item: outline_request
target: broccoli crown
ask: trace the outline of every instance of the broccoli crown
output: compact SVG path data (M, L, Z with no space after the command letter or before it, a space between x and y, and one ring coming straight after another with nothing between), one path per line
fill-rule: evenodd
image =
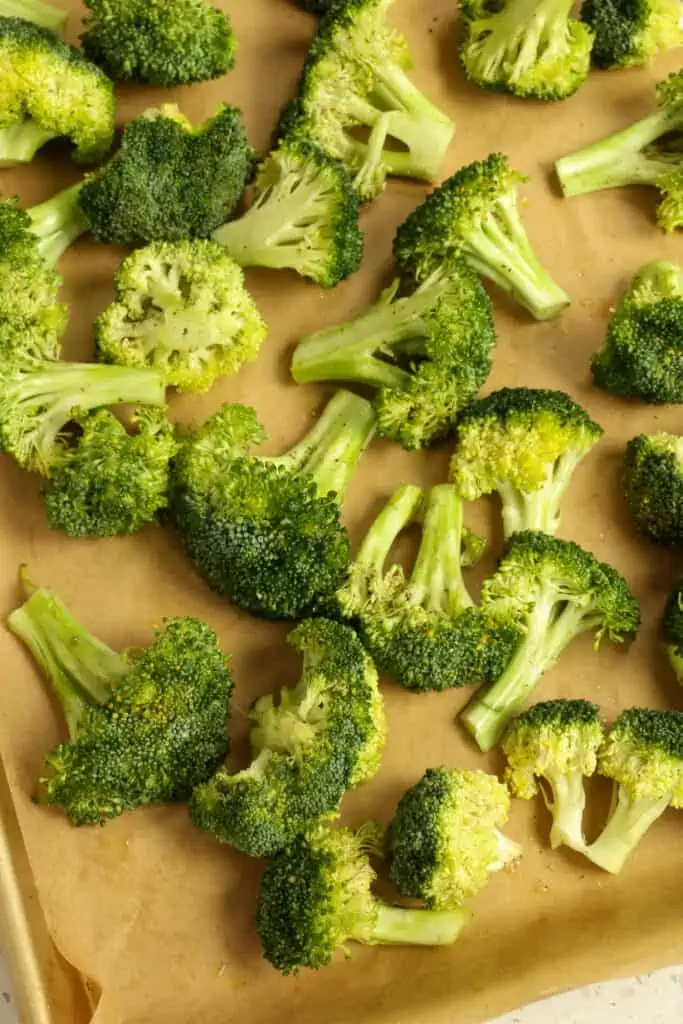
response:
M82 163L94 163L101 159L112 145L115 123L115 103L112 83L99 69L50 31L23 19L0 16L0 87L3 97L0 119L0 164L30 161L40 147L52 138L68 137L74 145L74 159Z
M681 580L668 597L663 622L663 639L667 646L670 662L679 680L683 684L683 580Z
M85 0L89 13L85 21L85 31L81 37L84 53L115 79L161 86L173 86L210 80L226 74L234 65L236 42L227 14L202 0L138 0Z
M604 347L594 355L591 366L594 379L599 387L618 396L639 398L651 404L683 403L683 270L676 264L665 261L656 261L641 268L610 320Z
M628 443L624 462L623 483L629 510L635 524L642 533L656 543L678 545L683 544L683 437L662 432L649 435L638 435Z
M508 92L519 97L533 97L545 100L560 100L574 94L589 74L593 32L587 25L571 17L572 0L506 0L485 0L480 3L471 3L464 8L466 32L460 53L462 64L469 79L482 88Z
M609 69L643 65L649 62L660 51L681 45L683 41L680 22L680 3L676 0L584 0L581 9L581 18L590 28L594 34L592 57L593 63L600 68Z
M171 500L172 517L197 568L210 585L240 607L267 618L292 619L315 613L343 582L349 562L349 540L340 520L340 502L355 467L374 430L374 414L368 402L347 392L338 392L304 440L286 455L274 460L247 455L249 448L264 436L253 409L227 404L183 444L174 466Z
M638 708L632 708L621 713L609 732L600 753L598 771L603 775L612 779L624 789L632 800L645 799L657 801L667 799L670 806L683 807L683 713L669 710L664 711Z
M466 771L441 767L428 770L420 781L403 795L389 829L390 876L393 883L403 896L421 899L429 908L442 909L458 906L481 890L491 874L521 854L521 849L498 832L508 819L511 801L506 787L494 776L482 771Z
M248 142L240 110L223 104L214 116L195 129L174 105L165 105L132 120L125 127L120 148L104 168L85 182L79 203L97 240L122 244L158 241L176 241L196 236L205 237L225 222L234 210L253 171L253 152Z
M141 409L135 417L137 432L130 434L116 416L106 409L92 413L81 420L82 434L74 445L61 447L50 469L49 481L44 497L48 522L51 528L75 537L108 537L136 532L156 520L160 512L167 507L171 460L178 450L174 429L163 410Z
M96 319L95 334L99 358L104 362L125 366L149 366L161 372L167 385L193 392L207 391L218 378L235 374L242 365L255 359L267 332L267 327L246 287L241 269L215 242L200 239L175 242L156 242L135 251L124 261L117 272L115 301Z
M225 767L194 793L191 808L194 824L253 856L271 856L317 822L336 817L345 791L371 778L377 773L386 736L386 721L375 668L354 632L346 626L325 619L307 620L290 635L289 642L304 655L302 678L294 689L282 688L277 705L270 694L257 700L250 713L252 728L250 736L254 760L249 768L232 776Z
M363 250L363 238L359 225L359 203L357 194L343 164L313 144L296 137L283 141L260 165L254 183L254 199L248 211L241 218L223 225L213 236L241 265L293 270L325 287L333 287L359 269Z

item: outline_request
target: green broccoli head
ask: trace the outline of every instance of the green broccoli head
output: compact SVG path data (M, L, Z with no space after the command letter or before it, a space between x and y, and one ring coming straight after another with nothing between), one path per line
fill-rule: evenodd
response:
M640 399L652 404L683 403L683 269L670 261L656 261L641 268L611 318L604 347L594 355L591 366L594 380L599 387L615 395Z
M68 12L62 10L43 0L0 0L0 17L13 18L20 18L57 34L61 34L65 28L69 17Z
M446 255L460 253L476 273L488 278L510 294L538 320L556 317L569 303L569 298L550 277L540 263L531 245L517 206L516 188L527 178L511 168L507 156L492 153L485 161L472 163L462 168L436 188L399 228L394 241L394 255L402 272L420 279L440 265Z
M666 605L663 623L663 639L666 646L670 662L679 682L683 685L683 580L681 580L670 594Z
M248 769L231 775L225 767L192 795L191 814L195 825L252 856L272 856L318 822L336 817L345 792L375 776L379 768L387 730L383 701L379 690L376 670L352 629L326 619L306 620L289 636L289 641L303 656L303 672L295 688L282 688L277 703L271 694L258 699L249 713L252 726L250 738L254 759Z
M362 199L371 199L382 190L387 174L432 181L436 179L454 130L452 121L433 106L406 75L411 62L405 38L385 20L392 0L345 0L330 5L312 41L302 75L297 99L284 109L279 130L280 138L298 136L313 142L345 164ZM362 142L356 137L361 127L369 132L368 142Z
M170 87L214 79L227 73L234 65L236 42L227 14L203 0L107 0L84 0L89 13L84 22L85 30L81 37L84 54L116 80Z
M623 484L630 514L640 532L656 543L674 545L683 545L683 437L662 432L648 435L639 435L628 442L623 469Z
M0 16L0 89L3 99L0 114L0 167L30 162L40 148L52 139L66 137L74 144L74 160L80 163L94 163L102 159L112 145L115 125L115 103L112 83L101 71L50 31L21 18Z
M482 771L467 771L441 767L428 770L419 782L403 795L389 829L390 878L402 896L420 899L431 909L454 909L478 893L492 875L521 856L521 847L504 836L500 830L507 820L510 808L510 798L506 787L494 776Z
M561 502L578 465L603 436L603 429L564 392L523 388L506 388L495 392L467 407L459 417L456 429L456 445L450 468L450 476L464 498L472 502L483 495L498 492L502 502L505 537L521 530L537 529L553 534L559 526Z
M679 0L584 0L581 9L581 19L595 35L591 60L598 68L611 69L645 65L661 51L678 46L683 42L683 34L681 30L681 13Z
M582 853L585 846L583 831L583 815L585 804L584 778L593 775L597 766L597 756L603 740L603 733L598 706L585 700L555 700L535 704L513 720L503 740L502 748L507 758L505 778L513 795L526 800L531 799L540 791L553 820L550 838L552 849L564 844Z
M465 37L460 50L460 58L468 78L481 88L507 92L516 96L555 101L571 96L583 83L589 74L593 33L589 27L571 16L573 0L543 0L539 3L528 0L484 0L464 6Z
M95 335L99 358L104 362L124 366L149 366L162 374L167 385L191 392L205 392L221 377L234 375L245 363L255 360L268 330L245 283L241 269L215 242L196 239L179 242L156 242L134 252L124 260L116 274L116 300L98 318L95 325Z
M177 241L192 237L206 237L227 220L234 210L253 171L253 152L248 142L240 110L223 104L215 115L195 128L174 105L164 105L130 121L125 127L120 148L104 168L85 182L80 197L80 204L93 234L98 240L122 244L158 241Z
M359 225L359 201L351 180L342 163L324 152L318 146L295 137L284 141L260 165L254 183L254 197L251 205L243 216L222 226L212 235L242 266L256 266L291 270L325 287L333 287L359 269L363 250L363 238Z

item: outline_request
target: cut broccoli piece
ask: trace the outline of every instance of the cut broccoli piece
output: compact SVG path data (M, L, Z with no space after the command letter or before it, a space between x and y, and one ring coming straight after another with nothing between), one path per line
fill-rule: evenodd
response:
M663 622L663 637L670 663L679 681L683 686L683 578L673 590L668 599Z
M419 782L403 794L389 829L390 878L402 896L423 900L428 908L438 910L454 909L478 893L486 884L491 874L504 868L522 856L522 848L499 831L509 818L510 799L507 789L495 776L482 771L467 771L441 767L428 770Z
M569 297L550 277L540 263L532 247L518 211L516 187L529 179L512 169L506 156L492 153L485 161L472 163L462 168L431 193L423 203L399 227L394 243L394 253L401 271L422 277L431 268L438 267L444 258L451 253L461 253L474 271L491 280L511 295L538 320L556 317L570 302Z
M584 0L581 6L581 18L594 33L592 60L597 67L605 69L623 68L647 64L661 51L680 46L683 42L680 0Z
M115 123L115 103L112 83L103 73L50 31L22 19L0 16L0 91L2 98L0 109L0 167L31 162L39 149L52 139L68 137L74 145L73 159L80 163L94 163L100 160L112 146Z
M318 822L338 816L339 806L346 791L372 778L379 769L387 727L376 671L355 633L344 625L323 619L307 620L288 636L290 644L303 654L303 673L295 688L282 687L277 704L271 694L257 699L250 712L251 729L250 738L254 760L248 768L233 775L223 766L210 781L196 790L191 803L192 820L201 829L253 856L272 856Z
M278 619L293 619L318 612L342 584L349 564L349 540L340 520L340 502L363 451L373 436L376 423L370 403L347 392L338 392L304 439L279 459L248 455L249 449L265 438L253 408L225 404L206 424L186 440L175 462L170 511L192 560L208 583L238 606L257 615Z
M555 101L570 97L582 84L589 74L593 33L585 24L571 17L574 0L484 0L484 2L466 5L464 10L465 36L460 52L461 61L469 79L481 88L509 92L516 96Z
M254 197L251 206L243 216L222 226L212 235L240 265L293 270L325 287L333 287L359 269L363 250L363 238L359 225L359 202L351 181L343 165L316 146L298 139L284 141L260 165L254 184Z
M44 498L49 527L75 537L107 537L133 533L156 521L159 513L168 506L170 461L178 450L175 432L164 411L139 410L134 419L138 432L131 434L109 410L100 410L81 419L82 434L76 444L60 447L50 467L49 482Z
M668 807L683 808L683 712L634 708L621 713L609 732L599 756L599 773L614 781L612 810L607 824L597 840L583 851L592 861L609 873L617 874L649 829Z
M552 818L550 841L552 849L565 845L579 852L584 852L583 815L586 801L583 778L592 776L596 770L598 751L604 738L598 706L585 700L555 700L535 704L513 721L504 738L502 747L508 761L505 778L513 795L529 801L540 791Z
M353 321L319 330L299 343L292 359L292 375L297 382L346 380L377 388L375 400L380 434L410 449L424 448L450 433L458 412L473 398L490 373L493 348L496 340L490 300L480 281L461 258L448 257L414 288L403 289L398 277L373 306Z
M606 189L632 185L652 185L660 191L662 198L657 210L657 224L668 233L683 225L683 71L679 71L658 84L656 91L659 111L608 137L560 159L554 164L564 195L569 197Z
M46 201L27 210L31 223L30 229L38 240L38 249L44 260L51 266L56 266L62 255L70 245L88 230L88 225L80 206L82 182L61 191Z
M602 437L603 431L578 404L563 392L522 388L506 389L493 393L466 408L458 420L455 451L451 464L451 478L467 502L496 491L501 497L505 538L520 530L541 530L554 534L559 526L561 502L579 463Z
M330 5L311 44L300 82L298 98L285 108L280 125L280 136L286 139L293 134L315 143L345 164L361 197L370 200L382 190L387 174L429 181L436 179L454 130L452 121L428 101L407 75L411 60L406 41L400 32L387 23L386 14L393 0L345 0ZM359 137L360 128L370 133L366 141Z
M512 535L495 575L484 583L481 606L483 612L490 620L522 635L517 648L499 679L472 700L462 715L462 721L482 750L489 750L498 743L511 719L519 710L542 676L556 661L572 639L584 632L594 632L596 647L605 635L615 643L636 633L640 623L639 606L621 575L572 542L560 540L542 532L526 531Z
M104 168L85 182L79 201L93 235L100 241L123 244L157 241L177 241L192 237L206 237L227 220L234 210L253 171L254 154L248 142L240 110L223 104L212 118L195 128L176 106L168 104L137 117L126 125L120 148Z
M674 263L662 260L649 263L639 270L610 320L605 345L592 359L591 368L597 386L615 395L640 399L652 404L683 403L683 268Z
M630 514L639 531L657 544L683 545L683 436L662 433L647 435L640 435L632 439L627 447L624 465L623 481Z
M0 17L22 19L38 26L56 33L61 34L65 28L69 16L68 12L59 9L43 0L0 0Z
M329 965L337 948L346 951L349 941L367 944L440 946L454 944L471 917L471 912L463 907L445 911L406 908L389 905L376 899L370 890L376 876L368 858L380 844L379 829L373 822L358 830L319 828L306 837L301 836L268 867L262 881L256 916L256 921L265 959L285 975L296 974L302 968L319 969Z
M227 14L202 0L84 0L89 13L84 22L85 30L81 37L84 53L116 80L168 87L210 80L225 75L234 65L236 41Z
M90 634L72 615L53 592L27 586L28 601L8 618L8 626L29 648L64 709L70 740L60 744L46 757L44 774L39 783L39 800L61 808L74 825L102 824L128 810L152 803L185 801L197 785L208 779L228 753L227 722L234 681L213 629L196 620L183 617L167 621L150 646L120 656Z
M159 371L167 384L185 391L200 392L208 390L219 378L235 374L242 365L255 359L267 332L267 327L245 285L243 272L215 242L197 239L172 243L157 242L136 251L124 261L116 273L116 300L97 319L94 332L100 361L125 366L149 366Z

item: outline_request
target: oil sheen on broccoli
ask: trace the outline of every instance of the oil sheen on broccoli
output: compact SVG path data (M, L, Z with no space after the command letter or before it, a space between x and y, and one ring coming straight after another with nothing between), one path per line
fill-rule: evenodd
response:
M678 546L683 545L683 437L663 432L639 435L628 443L624 462L623 483L630 514L639 531L655 543Z
M663 622L663 639L670 663L679 682L683 685L683 579L681 579L668 597Z
M681 23L681 6L679 0L583 0L581 7L581 18L594 34L592 61L599 68L612 69L646 65L661 51L680 46L683 42L683 33Z

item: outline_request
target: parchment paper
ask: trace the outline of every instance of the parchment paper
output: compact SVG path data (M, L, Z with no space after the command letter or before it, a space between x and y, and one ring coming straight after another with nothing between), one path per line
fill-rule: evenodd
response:
M672 962L681 956L681 823L672 811L652 829L620 878L612 878L573 854L547 849L548 818L540 802L515 804L508 832L526 848L517 872L497 876L475 901L476 919L453 949L434 951L353 948L353 957L319 973L284 979L262 960L251 920L262 866L194 831L183 808L159 808L126 815L103 829L75 830L58 814L32 805L31 796L44 752L64 734L63 723L30 659L12 636L1 634L0 744L44 915L59 950L103 992L96 1024L267 1024L284 1019L302 1024L472 1024L555 990ZM537 699L562 695L597 699L608 717L629 705L681 706L681 696L658 643L657 628L666 594L676 575L676 558L635 537L619 494L619 465L625 441L641 430L682 428L680 407L656 408L612 399L592 387L587 360L602 342L608 311L639 264L656 257L683 258L682 236L666 237L654 226L655 190L626 190L563 201L551 172L553 159L653 110L653 84L683 62L683 54L662 56L651 70L593 74L575 98L554 106L485 94L467 85L456 58L455 4L450 0L397 0L392 16L408 35L415 60L414 80L458 122L443 175L494 150L506 150L515 166L531 175L525 221L543 261L574 299L560 321L539 325L494 292L499 345L487 391L506 384L567 389L607 430L605 440L578 471L566 502L562 531L623 571L643 604L644 627L632 649L592 651L589 638L576 642L537 690ZM197 578L172 535L159 529L106 542L71 541L47 530L39 497L40 482L3 459L0 471L0 612L4 617L19 601L15 570L25 560L37 580L56 588L78 617L116 648L144 643L164 616L189 614L204 618L219 631L238 680L232 725L234 767L245 764L245 710L255 696L297 678L298 661L283 643L288 627L260 622L234 612ZM271 329L259 361L203 398L175 399L177 418L201 420L227 399L255 404L270 434L269 450L281 450L301 436L328 390L294 385L287 374L292 346L303 333L359 312L391 278L390 243L397 224L424 198L425 186L394 180L363 216L368 246L362 272L329 294L287 273L249 272L248 279ZM222 81L172 92L120 88L119 122L170 97L194 120L209 116L221 99L243 106L253 144L265 147L281 105L292 93L315 21L284 0L223 0L241 42L236 70ZM398 796L432 764L499 769L498 755L480 756L453 721L470 690L418 697L385 683L391 732L380 776L345 801L345 819L390 818ZM449 448L413 455L378 441L367 456L346 503L346 521L357 539L387 496L402 482L434 483L444 479ZM112 297L112 275L122 252L85 239L64 258L65 295L72 309L67 355L87 357L93 319ZM0 188L29 204L47 197L79 176L58 146L25 170L0 172ZM500 543L495 503L473 507L468 521L491 535L489 570ZM56 1000L53 1024L81 1024L90 1016L73 1002ZM592 788L593 831L605 811L606 788L598 781ZM60 0L73 11L71 39L78 33L79 4Z

